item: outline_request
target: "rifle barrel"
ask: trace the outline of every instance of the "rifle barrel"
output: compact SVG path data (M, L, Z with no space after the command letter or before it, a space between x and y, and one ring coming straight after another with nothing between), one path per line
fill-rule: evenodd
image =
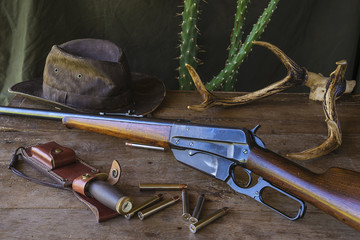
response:
M7 107L1 106L0 109L0 114L7 115L19 116L23 116L35 118L49 119L56 120L61 120L66 116L73 115L77 115L79 114L75 114L60 112L52 111L36 109L24 108L11 107Z
M97 120L105 120L121 122L136 123L140 123L152 125L163 125L170 126L174 123L172 121L157 119L152 119L136 117L129 116L123 115L105 115L107 114L101 115L99 112L99 115L82 113L72 113L57 111L37 109L28 108L10 107L0 106L0 114L6 115L19 116L44 119L57 120L61 121L65 118L79 118Z

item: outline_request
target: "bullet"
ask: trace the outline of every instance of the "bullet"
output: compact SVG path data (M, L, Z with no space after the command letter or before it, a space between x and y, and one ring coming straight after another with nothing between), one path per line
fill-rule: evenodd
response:
M214 213L199 221L195 223L190 225L189 228L192 233L195 233L202 228L206 226L217 219L223 216L228 212L228 208L226 207L221 209L220 209L215 212Z
M178 184L160 183L140 183L139 185L140 191L152 191L157 190L162 191L177 190L181 190L187 188L187 185L185 184Z
M202 195L198 197L196 205L191 216L189 220L190 220L191 223L195 223L198 222L199 217L203 206L203 204L205 200L204 194L202 194Z
M130 220L132 216L136 214L139 211L161 200L162 198L162 194L159 194L157 195L143 203L134 209L130 212L125 215L125 218L128 220Z
M178 198L180 197L176 196L175 197L165 200L151 207L150 207L138 212L138 216L140 220L143 220L148 217L154 214L171 205L175 203L180 199Z
M189 221L189 220L191 216L189 212L190 212L189 209L189 201L187 189L183 189L182 192L182 207L183 211L182 216L185 221Z

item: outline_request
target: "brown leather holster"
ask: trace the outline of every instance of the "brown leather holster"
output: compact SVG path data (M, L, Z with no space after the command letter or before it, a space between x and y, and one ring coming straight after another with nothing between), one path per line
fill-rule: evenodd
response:
M113 162L110 170L110 174L100 173L99 170L87 164L77 157L74 151L71 149L60 145L55 142L48 142L48 143L27 147L25 148L21 147L16 150L8 167L16 174L33 182L44 185L64 189L71 190L79 200L86 204L94 213L98 222L101 222L119 215L117 212L105 206L87 194L86 189L86 184L95 179L103 180L108 182L112 185L114 185L119 181L121 170L119 163L115 160ZM41 181L37 179L28 176L16 169L16 164L20 156L27 163L55 181L55 183Z

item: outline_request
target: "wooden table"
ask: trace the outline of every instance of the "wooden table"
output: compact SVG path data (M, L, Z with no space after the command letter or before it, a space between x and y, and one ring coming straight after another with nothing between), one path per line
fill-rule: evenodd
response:
M310 205L304 218L297 221L290 221L248 197L234 192L227 184L177 162L170 151L159 151L126 147L124 140L113 137L66 128L56 121L7 116L0 116L0 165L0 239L231 239L360 239L360 233ZM191 209L195 204L197 197L204 192L206 198L202 216L225 206L231 208L227 215L195 234L189 231L189 224L181 219L181 202L143 221L134 218L129 221L120 217L98 224L92 212L70 192L38 185L18 177L7 168L11 155L17 147L47 142L54 141L74 149L80 158L107 173L113 159L119 160L122 167L122 176L118 187L134 201L135 205L154 195L156 192L139 192L138 183L152 182L188 184ZM178 119L188 119L196 123L252 128L257 124L263 125L258 134L271 150L280 154L299 151L319 145L327 138L327 130L321 104L307 99L307 94L280 94L248 105L226 109L222 108L213 108L205 112L195 112L188 110L185 106L201 102L200 96L195 92L169 91L163 105L153 113L153 118ZM360 171L360 98L356 96L347 96L336 102L343 133L343 143L341 147L326 156L312 160L298 163L315 172L322 172L331 166L335 166ZM31 107L43 107L42 105L17 96L12 102L12 106ZM30 175L41 176L27 166L21 166ZM176 191L163 192L167 196L181 195ZM277 196L270 194L270 198L277 200ZM222 93L230 96L237 93Z

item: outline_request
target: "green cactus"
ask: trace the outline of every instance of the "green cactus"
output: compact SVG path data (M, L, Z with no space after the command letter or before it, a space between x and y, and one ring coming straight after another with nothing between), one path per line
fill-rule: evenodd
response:
M234 90L234 85L237 77L230 78L235 75L240 65L251 50L253 45L252 41L258 40L269 22L272 15L276 7L279 0L271 0L268 6L263 13L259 18L257 22L253 27L252 30L239 50L233 56L229 55L229 58L223 70L215 77L211 81L206 84L206 88L211 91L211 90L215 90L221 87L224 82L225 82L224 90L231 91L229 90Z
M243 44L241 40L243 35L242 29L249 0L238 0L237 5L237 10L235 15L234 26L230 41L228 57L224 69L215 77L204 86L210 91L220 89L228 91L234 90L234 86L237 78L239 67L250 51L253 45L253 41L258 40L269 22L272 15L279 1L280 0L270 0L269 4L260 17L245 40ZM196 69L198 62L196 55L198 48L196 44L198 30L196 26L198 15L199 0L184 0L184 11L182 14L183 19L182 26L181 40L180 47L181 51L179 73L179 82L181 90L188 90L194 88L193 84L184 63L189 64Z
M241 46L242 45L242 41L243 31L242 32L244 22L245 20L245 15L247 8L249 0L238 0L237 4L237 8L234 21L234 27L231 36L229 49L228 58L226 64L230 63L229 62L235 55ZM234 70L236 71L231 72L229 76L227 81L225 83L225 88L227 88L228 82L232 82L235 81L238 74L238 69Z
M181 90L187 90L194 89L194 85L189 74L185 64L189 64L195 68L197 67L198 61L196 58L197 50L198 52L197 39L198 30L196 26L199 14L198 7L200 0L184 0L184 10L182 13L182 28L181 37L180 50L181 54L179 58L180 59L179 74L179 84Z

